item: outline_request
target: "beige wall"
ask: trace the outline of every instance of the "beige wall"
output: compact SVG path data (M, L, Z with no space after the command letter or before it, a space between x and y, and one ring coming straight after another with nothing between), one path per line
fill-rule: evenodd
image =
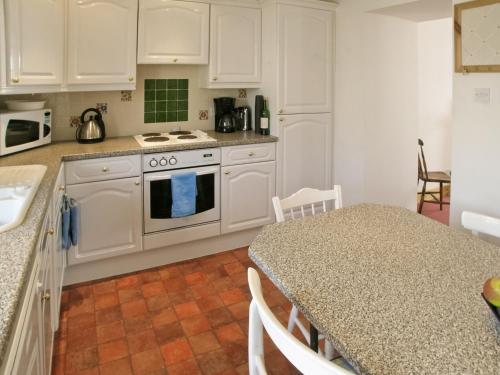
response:
M111 137L137 134L149 131L165 131L175 127L185 129L213 129L213 97L228 96L238 97L238 90L234 89L217 90L201 89L199 83L199 74L201 70L199 66L179 65L138 65L138 72L137 89L132 92L132 102L121 102L121 91L73 93L41 94L33 97L41 97L47 100L46 108L53 108L54 116L54 127L53 140L74 140L75 129L70 126L70 117L80 115L86 108L95 107L97 103L108 103L108 113L103 116L106 125L107 135ZM144 80L149 78L174 79L189 78L189 122L145 124L143 120L144 110ZM209 110L209 120L199 120L199 110ZM30 98L30 95L20 95L15 98ZM237 104L246 104L245 99L238 100ZM0 96L0 103L8 97Z

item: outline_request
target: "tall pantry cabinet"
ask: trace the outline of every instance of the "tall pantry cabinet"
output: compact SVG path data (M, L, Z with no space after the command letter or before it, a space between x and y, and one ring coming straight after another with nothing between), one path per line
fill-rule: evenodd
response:
M263 56L263 93L268 96L271 114L271 133L279 137L277 160L277 194L281 197L287 196L304 187L327 189L332 187L332 167L333 119L332 115L333 83L334 19L335 4L313 0L278 0L265 3L263 10Z

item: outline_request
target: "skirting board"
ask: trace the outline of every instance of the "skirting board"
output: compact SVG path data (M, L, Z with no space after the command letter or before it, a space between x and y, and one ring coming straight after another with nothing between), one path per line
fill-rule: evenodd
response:
M197 258L241 247L248 246L262 228L255 228L244 231L204 239L152 250L145 250L140 252L77 265L66 268L64 280L64 285L70 285L109 277L147 269L181 261Z

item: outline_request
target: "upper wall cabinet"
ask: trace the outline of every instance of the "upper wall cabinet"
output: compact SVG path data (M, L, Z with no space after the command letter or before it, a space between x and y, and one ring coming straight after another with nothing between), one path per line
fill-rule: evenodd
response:
M261 80L261 9L237 6L212 5L211 9L210 30L210 59L209 66L206 72L204 86L212 88L230 88L259 87Z
M291 114L331 112L332 108L333 42L333 19L332 12L328 10L317 9L281 4L278 9L278 65L278 114Z
M138 54L137 59L139 64L208 64L210 6L207 4L192 2L169 0L141 0L139 9Z
M12 87L19 86L60 85L63 81L64 20L64 0L6 0L5 5L6 40L7 48L6 52L8 56L6 67L7 73L7 85Z
M121 84L135 84L136 74L137 7L138 0L68 0L68 17L67 21L68 29L68 74L67 79L68 85L81 84L98 85Z

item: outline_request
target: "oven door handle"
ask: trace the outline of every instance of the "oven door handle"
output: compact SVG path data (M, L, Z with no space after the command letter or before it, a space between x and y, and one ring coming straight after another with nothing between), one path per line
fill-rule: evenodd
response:
M166 174L156 175L158 174L152 175L146 175L148 174L144 175L144 181L146 182L163 180L170 179L174 175L170 174ZM218 168L214 168L212 169L201 171L197 171L195 175L200 176L210 174L216 174L220 173Z

